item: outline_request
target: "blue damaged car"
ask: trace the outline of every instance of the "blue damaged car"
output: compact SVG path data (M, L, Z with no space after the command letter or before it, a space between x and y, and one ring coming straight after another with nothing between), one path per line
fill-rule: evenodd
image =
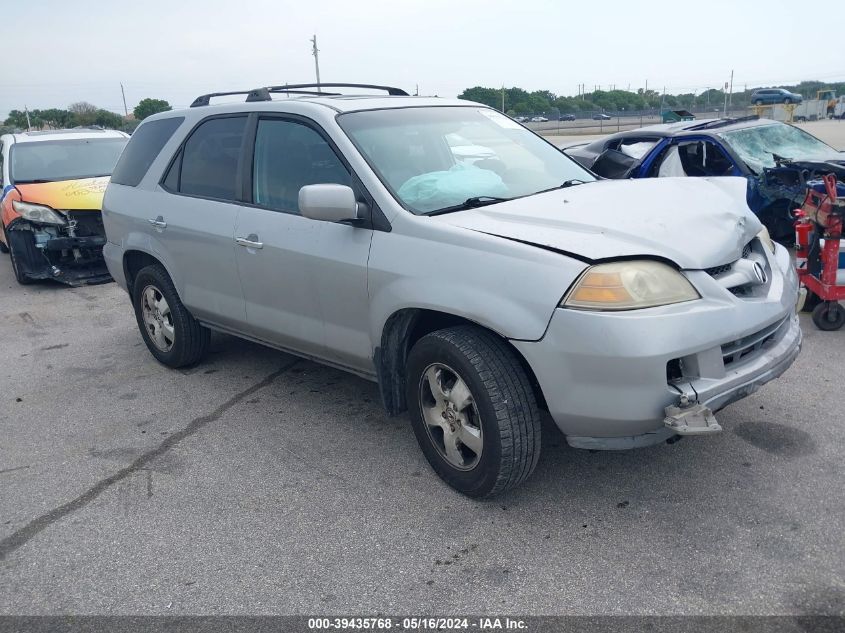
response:
M698 120L656 125L614 134L595 141L565 148L563 152L601 177L612 179L691 176L705 177L740 176L748 180L747 201L750 208L767 228L774 239L786 243L793 241L793 227L790 212L804 200L807 180L828 173L835 173L840 180L845 178L845 153L836 150L810 134L792 125L752 116L733 119Z

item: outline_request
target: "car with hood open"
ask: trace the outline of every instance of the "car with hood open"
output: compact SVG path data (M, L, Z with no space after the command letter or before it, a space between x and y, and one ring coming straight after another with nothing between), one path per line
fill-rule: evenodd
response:
M790 245L794 242L792 211L801 204L806 194L806 181L833 172L841 181L845 176L845 153L838 151L800 128L781 122L751 116L735 119L694 120L655 125L618 133L590 142L571 145L564 152L597 175L612 179L697 176L736 176L747 180L747 203L767 228L774 239Z
M25 284L36 280L51 279L75 286L112 280L101 256L105 235L100 211L103 197L111 173L129 136L123 132L90 128L36 131L7 134L0 137L0 173L2 177L2 195L0 201L0 251L9 252L14 273L18 283Z
M802 337L795 310L798 284L787 250L773 242L745 202L746 181L740 178L603 181L548 142L497 110L467 101L409 96L399 88L346 84L300 84L200 96L189 109L152 115L137 128L117 166L104 198L105 260L117 283L127 291L143 341L155 359L173 368L198 363L208 349L210 330L229 333L357 374L378 384L383 405L392 416L408 410L418 444L434 470L454 488L475 498L496 494L522 483L536 467L541 444L541 411L548 413L573 447L616 450L671 442L681 435L710 435L722 429L713 414L785 372L799 352ZM476 148L471 162L454 149L468 144ZM210 103L247 93L246 102Z

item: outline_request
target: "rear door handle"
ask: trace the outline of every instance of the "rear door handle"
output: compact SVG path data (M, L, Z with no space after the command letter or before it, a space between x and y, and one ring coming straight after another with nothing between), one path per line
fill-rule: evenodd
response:
M158 229L163 229L167 227L167 223L166 223L161 215L154 219L148 219L148 222L153 226Z
M246 238L240 237L236 237L235 242L239 245L248 248L259 249L263 248L263 242L257 241L257 235L251 235Z

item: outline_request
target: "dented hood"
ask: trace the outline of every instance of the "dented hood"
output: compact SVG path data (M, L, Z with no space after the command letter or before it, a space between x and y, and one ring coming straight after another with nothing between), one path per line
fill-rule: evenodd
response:
M671 178L628 180L604 180L432 218L455 226L553 249L591 260L621 257L644 256L668 259L684 269L703 269L731 262L739 258L743 248L763 227L746 205L747 181L743 178Z

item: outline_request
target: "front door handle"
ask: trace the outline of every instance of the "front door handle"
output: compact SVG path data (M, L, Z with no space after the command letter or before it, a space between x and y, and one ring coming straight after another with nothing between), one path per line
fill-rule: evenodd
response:
M148 219L148 222L153 226L158 229L163 229L167 227L167 223L164 221L163 216L160 215L154 219Z
M235 242L239 245L248 248L259 249L263 248L263 242L257 241L258 239L257 235L252 234L247 237L248 238L238 237L235 238Z

